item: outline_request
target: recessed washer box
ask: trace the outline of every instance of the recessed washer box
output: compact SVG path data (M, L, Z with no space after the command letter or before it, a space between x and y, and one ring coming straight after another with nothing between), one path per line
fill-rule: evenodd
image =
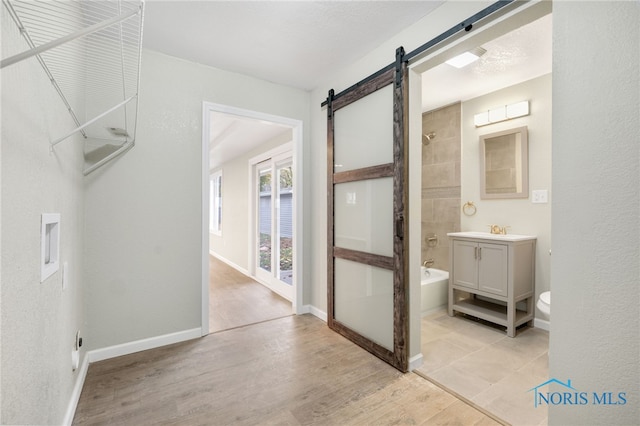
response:
M41 283L54 273L59 270L60 262L60 213L43 213L41 223Z

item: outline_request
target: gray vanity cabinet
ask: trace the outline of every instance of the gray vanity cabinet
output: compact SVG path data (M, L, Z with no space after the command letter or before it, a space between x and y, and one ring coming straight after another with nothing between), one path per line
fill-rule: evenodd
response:
M532 320L534 315L535 251L536 238L522 235L501 235L473 232L448 233L450 240L450 268L448 312L452 317L456 311L480 318L506 327L508 337L514 337L516 327Z
M456 286L464 287L506 297L508 293L508 278L507 274L508 246L503 244L487 244L470 240L458 239L452 241L453 247L454 270L453 274Z

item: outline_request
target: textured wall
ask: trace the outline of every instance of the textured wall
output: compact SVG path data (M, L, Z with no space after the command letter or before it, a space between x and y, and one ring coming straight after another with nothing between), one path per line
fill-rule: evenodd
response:
M59 424L63 421L76 376L71 367L71 354L77 329L84 329L82 302L84 284L82 280L83 250L83 159L81 138L75 136L59 144L53 153L49 153L49 141L64 134L75 127L62 102L34 57L2 69L1 75L2 99L2 148L1 167L2 173L1 298L1 379L0 424ZM42 213L61 213L60 257L61 269L40 283L40 230ZM27 49L15 26L2 6L2 58ZM68 262L69 287L62 291L62 262ZM79 99L69 99L76 106Z
M549 425L628 425L640 423L639 363L640 295L640 146L640 3L636 2L554 2L553 21L553 198L552 204L553 252L551 259L552 317L550 334L550 376L563 381L570 379L577 390L587 392L627 392L627 405L557 405L549 408Z
M201 231L202 108L205 101L307 121L309 106L306 92L219 70L145 50L142 59L139 120L136 146L125 155L87 177L86 195L87 234L86 238L87 260L85 275L88 286L86 302L88 323L91 339L88 343L90 350L200 327L201 323Z
M447 233L460 231L461 151L461 107L459 103L448 106L424 113L422 117L422 128L423 134L435 133L434 137L425 144L423 138L422 153L422 262L429 259L434 259L434 268L449 271L449 244ZM435 235L438 242L426 240Z

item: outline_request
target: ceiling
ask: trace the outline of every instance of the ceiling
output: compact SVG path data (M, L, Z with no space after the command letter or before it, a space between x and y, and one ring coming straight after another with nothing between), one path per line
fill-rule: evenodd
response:
M291 127L272 122L268 122L251 118L247 118L236 115L218 112L211 113L210 138L210 168L214 169L264 143L285 132L289 131Z
M444 0L412 1L234 1L146 0L143 46L176 57L273 82L306 90L313 90L323 77L335 70L346 66L363 56L408 26L416 22L443 3ZM391 63L396 52L390 52Z
M439 1L235 1L145 0L144 47L187 60L305 90L314 90L326 74L346 66L363 56L406 27L416 22L444 2ZM444 63L423 73L423 110L426 111L461 100L465 100L551 72L551 17L547 16L483 45L487 52L475 63L459 70ZM285 127L216 112L212 125L211 158L212 167L235 157L287 130Z
M443 63L422 74L422 99L423 111L427 111L459 101L464 101L552 72L552 18L550 14L482 45L487 52L476 62L463 68L459 69Z

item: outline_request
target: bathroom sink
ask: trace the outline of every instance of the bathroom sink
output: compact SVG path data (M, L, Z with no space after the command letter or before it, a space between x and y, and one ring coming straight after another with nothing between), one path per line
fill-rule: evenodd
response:
M525 240L536 239L536 237L532 236L513 234L495 234L484 232L469 231L467 232L460 232L448 233L447 235L451 237L458 237L475 238L488 239L502 241L521 241Z

